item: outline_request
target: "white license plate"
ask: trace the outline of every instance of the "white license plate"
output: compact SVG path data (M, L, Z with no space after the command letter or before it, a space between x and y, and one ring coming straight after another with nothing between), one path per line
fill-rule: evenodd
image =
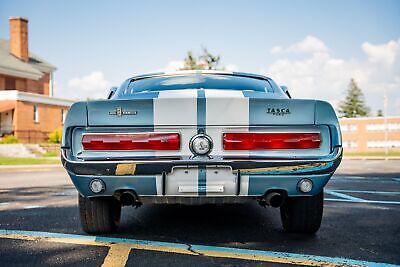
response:
M175 195L194 196L206 194L207 195L235 195L237 191L237 177L232 171L230 167L222 166L211 166L203 169L199 169L196 167L175 167L171 173L167 175L165 182L166 182L166 195Z

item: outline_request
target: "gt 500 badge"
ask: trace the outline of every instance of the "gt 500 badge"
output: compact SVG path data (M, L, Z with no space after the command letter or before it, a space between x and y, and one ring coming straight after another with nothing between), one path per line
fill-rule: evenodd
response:
M118 107L114 110L116 111L111 111L110 110L109 115L114 115L120 117L124 115L137 115L137 111L126 111L121 108L122 107Z
M291 114L290 110L287 108L267 108L267 112L265 113L270 114L276 116L282 116L286 115Z

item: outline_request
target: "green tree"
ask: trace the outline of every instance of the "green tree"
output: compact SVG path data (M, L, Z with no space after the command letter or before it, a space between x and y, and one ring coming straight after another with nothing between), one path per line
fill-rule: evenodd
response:
M199 63L198 65L198 60L194 57L192 51L188 51L187 54L187 55L184 60L184 67L180 69L183 70L192 70L201 69Z
M212 54L205 48L203 48L202 53L200 56L196 57L193 55L192 51L188 51L186 56L184 60L184 64L183 68L180 69L182 70L207 70L218 69L219 64L220 60L220 56L218 55L216 56Z
M217 69L219 64L220 58L220 56L219 55L215 56L210 53L209 52L206 48L203 48L203 53L199 58L202 64L203 63L205 67L205 69L211 70L214 69Z
M347 95L344 101L341 102L339 106L339 112L341 117L353 118L356 117L363 117L368 116L369 112L370 109L366 106L364 99L364 97L362 91L358 86L355 80L352 78L350 81L347 92Z

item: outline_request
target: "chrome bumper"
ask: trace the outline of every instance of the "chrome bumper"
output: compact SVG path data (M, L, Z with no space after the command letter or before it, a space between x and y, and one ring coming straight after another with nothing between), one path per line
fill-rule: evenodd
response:
M243 175L288 175L311 174L316 175L333 173L339 165L341 161L343 149L340 147L335 147L332 153L323 157L304 157L300 158L294 157L289 157L276 159L274 158L269 159L264 158L260 159L255 158L241 159L207 159L167 160L162 158L143 160L124 159L114 160L73 160L68 158L66 149L61 149L61 158L63 166L71 173L77 175L119 176L144 175L159 175L171 173L173 168L178 166L182 167L205 166L211 167L228 166L231 168L233 173L239 173Z

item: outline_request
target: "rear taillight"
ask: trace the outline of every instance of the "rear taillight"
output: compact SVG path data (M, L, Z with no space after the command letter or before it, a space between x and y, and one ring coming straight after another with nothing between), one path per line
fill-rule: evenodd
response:
M85 134L82 139L82 145L85 150L180 150L180 135L177 133L135 133L133 134Z
M223 138L223 148L226 150L256 150L279 149L312 149L319 148L321 142L319 133L224 133Z

